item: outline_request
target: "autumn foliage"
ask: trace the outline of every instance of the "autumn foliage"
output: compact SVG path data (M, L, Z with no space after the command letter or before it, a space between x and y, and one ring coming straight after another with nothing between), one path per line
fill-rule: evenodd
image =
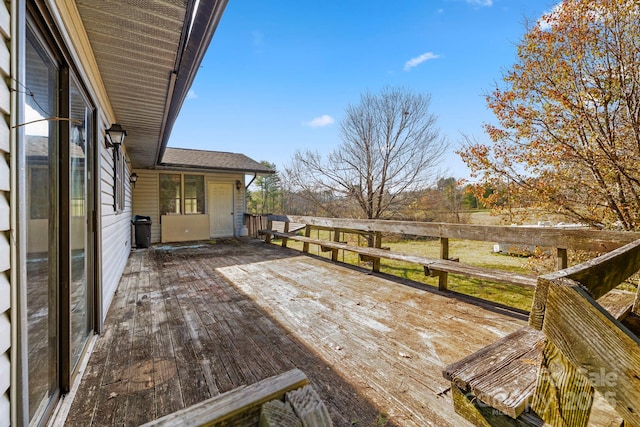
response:
M629 0L566 0L529 28L518 46L518 60L503 76L503 85L487 95L487 102L497 119L497 124L484 125L492 144L483 144L470 140L459 153L477 178L482 178L481 190L488 184L497 188L506 186L513 201L523 206L534 206L564 215L573 220L594 225L620 227L628 230L640 228L640 3Z

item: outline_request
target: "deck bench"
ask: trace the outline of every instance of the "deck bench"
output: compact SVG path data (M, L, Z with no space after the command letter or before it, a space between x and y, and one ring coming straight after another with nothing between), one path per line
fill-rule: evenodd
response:
M536 287L536 276L524 275L461 263L456 259L440 259L400 253L381 248L363 247L340 242L312 238L291 233L265 229L259 231L259 234L276 238L281 238L285 247L287 239L321 246L325 248L348 251L372 258L382 258L412 263L424 266L425 275L436 276L441 273L451 273L501 283L532 288Z
M444 379L450 380L455 411L469 419L484 419L477 424L488 423L493 425L541 426L545 424L533 413L528 411L536 387L537 373L542 357L545 337L543 332L528 325L460 360L446 367L443 372ZM597 300L600 305L618 320L623 320L631 311L635 297L634 293L614 289Z

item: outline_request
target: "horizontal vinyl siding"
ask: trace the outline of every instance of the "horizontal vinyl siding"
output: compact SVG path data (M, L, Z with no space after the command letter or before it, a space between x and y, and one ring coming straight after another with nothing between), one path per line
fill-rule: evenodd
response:
M154 171L142 170L135 170L138 176L138 180L133 189L133 216L137 215L150 216L152 221L151 230L151 242L156 243L161 242L160 229L159 206L158 200L159 196L158 179L158 173Z
M10 410L9 397L7 392L0 397L0 426L4 427L5 426L9 426L10 414Z
M0 274L0 313L4 313L8 311L10 307L10 286L9 277L6 271Z
M10 320L7 312L2 313L4 314L0 314L0 353L6 352L10 347L10 332L11 334L10 325Z
M102 284L102 313L105 318L127 262L131 246L131 191L128 177L130 172L125 172L125 209L121 212L114 212L114 179L112 149L107 149L101 144L100 173L101 232Z
M2 192L4 193L0 199L0 230L8 230L10 226L10 207L6 192Z
M11 342L11 323L10 319L11 295L10 269L12 252L10 246L10 196L11 174L9 159L10 145L9 118L6 114L10 113L10 103L9 88L6 82L9 81L10 69L10 53L7 47L11 32L9 14L6 2L0 2L0 54L0 74L3 82L0 86L0 109L4 114L0 116L0 427L9 425L11 416L9 392L11 384L11 364L10 360Z

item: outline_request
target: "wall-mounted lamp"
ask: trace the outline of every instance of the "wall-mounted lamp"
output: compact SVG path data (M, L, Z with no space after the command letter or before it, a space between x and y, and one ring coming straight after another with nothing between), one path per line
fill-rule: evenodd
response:
M135 189L135 185L138 179L138 175L135 172L130 175L130 182L133 186Z
M117 123L113 123L110 128L106 130L105 146L108 148L115 147L119 147L123 142L127 133L127 131L123 129L121 125Z
M235 185L236 189L239 190L242 188L242 182L240 180L236 180Z

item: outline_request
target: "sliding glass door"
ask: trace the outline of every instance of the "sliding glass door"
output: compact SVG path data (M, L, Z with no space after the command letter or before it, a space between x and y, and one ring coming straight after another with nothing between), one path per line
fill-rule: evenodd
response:
M95 111L71 68L65 66L64 55L53 55L54 50L33 27L28 25L25 50L25 80L22 84L24 123L19 126L19 155L24 166L19 175L20 194L26 202L20 210L20 226L26 239L25 247L26 279L21 288L26 305L26 322L27 338L22 361L28 366L27 384L23 384L28 408L24 413L30 423L37 424L48 417L60 394L69 388L89 339L93 333L95 242L93 225L95 206L94 157Z
M92 305L93 297L92 264L88 262L92 253L91 224L92 202L90 188L92 188L91 163L93 148L93 128L92 123L93 111L83 94L78 84L72 78L69 88L70 95L69 148L69 227L69 250L71 262L70 284L71 360L71 370L75 368L86 343L92 332Z
M25 122L30 123L24 126L24 146L27 197L26 222L26 280L28 364L29 368L28 382L29 420L40 418L56 395L58 390L59 337L58 308L59 298L58 287L58 223L59 217L58 192L59 122L48 118L58 116L59 69L47 50L43 48L33 34L28 32L26 47L26 91L24 111Z

